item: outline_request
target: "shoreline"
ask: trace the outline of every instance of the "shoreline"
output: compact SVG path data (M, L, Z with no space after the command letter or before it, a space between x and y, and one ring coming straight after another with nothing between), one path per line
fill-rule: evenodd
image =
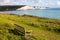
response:
M25 14L21 15L19 14L7 13L2 13L4 12L0 13L0 14L9 15L13 15L22 16L33 17L37 18L48 19L56 20L60 20L60 19L53 18L43 17L31 15Z

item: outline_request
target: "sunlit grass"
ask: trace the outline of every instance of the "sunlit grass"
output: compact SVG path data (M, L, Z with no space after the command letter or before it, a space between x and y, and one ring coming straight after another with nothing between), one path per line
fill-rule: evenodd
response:
M25 28L26 31L31 30L32 30L32 32L33 36L37 39L35 40L60 40L60 20L56 19L52 19L39 17L26 15L22 15L8 14L0 14L0 40L22 40L20 36L12 34L8 32L8 29L12 29L13 31L14 27L14 24L17 24ZM34 38L32 39L34 40ZM8 37L7 38L7 36L8 36Z

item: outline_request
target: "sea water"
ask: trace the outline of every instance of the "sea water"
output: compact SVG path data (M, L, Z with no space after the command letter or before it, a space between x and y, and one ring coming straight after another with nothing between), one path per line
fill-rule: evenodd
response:
M44 17L56 19L60 19L60 10L56 9L58 10L54 9L56 10L49 9L47 10L43 9L45 10L39 9L41 10L26 10L14 11L6 11L3 13L10 13L15 14L24 15L24 14L36 16L40 17Z

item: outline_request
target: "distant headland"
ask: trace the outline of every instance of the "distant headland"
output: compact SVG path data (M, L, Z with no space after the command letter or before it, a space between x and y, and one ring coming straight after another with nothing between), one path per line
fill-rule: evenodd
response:
M1 6L0 7L0 11L12 11L25 6L27 5L3 5Z
M20 10L25 10L36 9L45 9L50 7L46 7L34 6L22 5L3 5L1 6L0 7L0 11L9 11Z

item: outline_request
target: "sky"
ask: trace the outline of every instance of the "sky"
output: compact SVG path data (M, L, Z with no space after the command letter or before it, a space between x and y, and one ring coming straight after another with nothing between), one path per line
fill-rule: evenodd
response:
M0 0L0 5L25 5L36 6L49 7L60 7L60 0Z

